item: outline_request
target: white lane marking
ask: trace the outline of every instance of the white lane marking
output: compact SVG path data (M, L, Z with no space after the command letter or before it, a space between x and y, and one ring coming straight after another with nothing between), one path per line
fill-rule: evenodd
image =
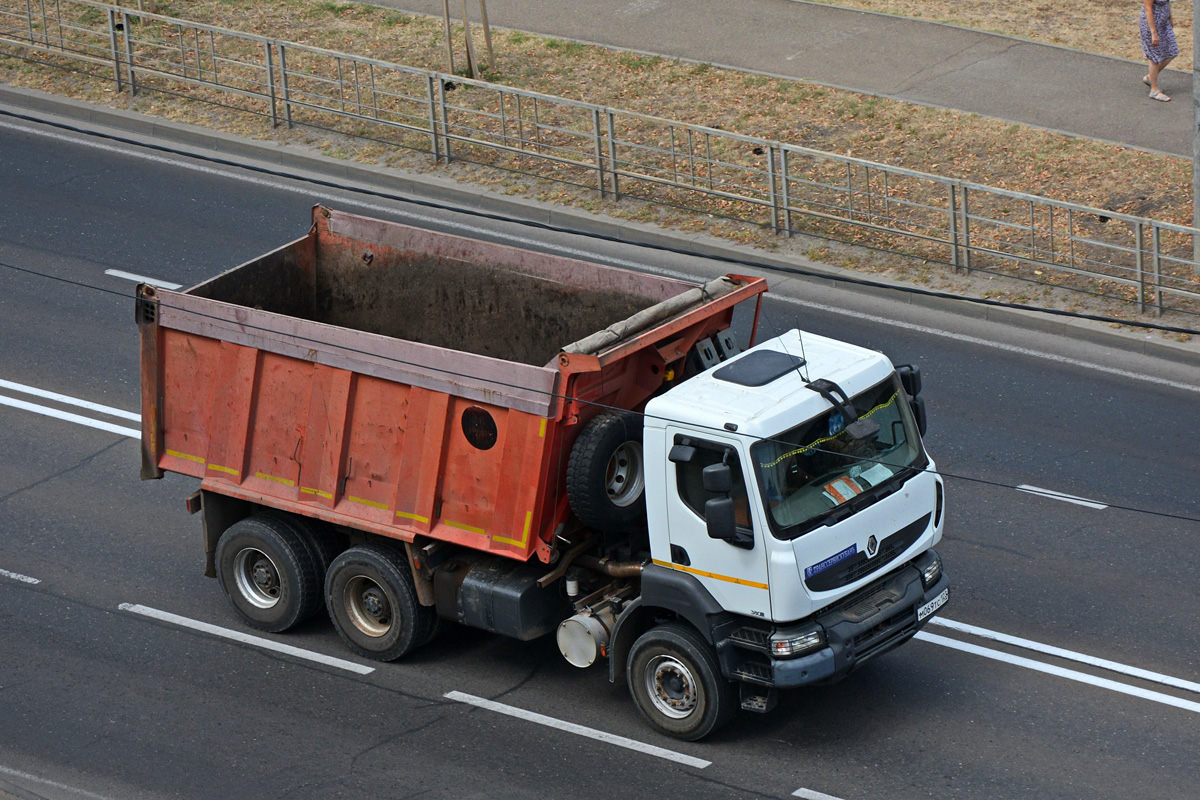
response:
M0 395L0 405L8 406L55 418L66 421L133 438L140 439L140 430L128 428L82 416L18 400Z
M376 670L372 667L283 644L259 637L246 634L137 604L121 603L117 608L126 611L242 643L312 661L363 675L370 674Z
M35 585L40 583L42 580L1 569L0 570L0 576L26 583Z
M930 623L968 634L1060 658L1090 665L1111 671L1193 692L1200 693L1200 684L1174 677L1041 643L940 617L934 617Z
M1021 355L1084 368L1094 371L1197 393L1200 393L1200 385L1184 383L1137 373L1096 363L993 341L967 335L879 316L785 296L772 296L776 301L805 307L903 329L991 348Z
M443 695L448 699L467 704L502 714L614 745L700 769L710 766L712 762L685 755L680 753L558 719L464 693L453 691Z
M1013 665L1120 693L1194 712L1200 713L1200 703L1182 699L1169 695L1128 685L1115 681L1009 654L922 631L918 631L914 638Z
M802 798L805 800L840 800L840 798L805 788L801 788L792 793L792 796Z
M6 380L0 378L0 388L31 395L98 412L104 414L137 422L141 420L140 414L82 400L69 396Z
M948 339L952 339L1016 354L1084 368L1103 373L1183 390L1200 394L1200 386L1146 375L1095 363L907 322L790 297L773 296L778 301ZM182 160L130 149L129 145L120 147L84 138L45 131L37 127L0 121L0 128L6 128L122 155L307 196L315 194L313 189L291 186L279 180L268 179ZM405 211L402 207L386 206L343 197L338 200L365 209L401 215L414 220L435 223L440 226L469 233L484 233L498 240L542 247L546 244L532 238L507 234L476 226ZM673 270L656 268L644 262L604 257L604 263L639 269L689 280L696 279ZM555 245L552 250L566 255L596 260L596 254L584 250ZM323 192L341 192L330 187L318 187Z
M1048 498L1100 510L1108 508L1107 505L1088 499L1049 490L1029 485L1020 485L1016 487L1018 491L1024 492Z
M170 290L177 290L182 288L182 284L161 280L132 273L120 270L107 269L104 274L114 277L136 282L143 283Z
M27 781L32 781L49 787L96 800L111 800L108 797L75 787L42 778L31 774L0 766L0 774L5 775Z

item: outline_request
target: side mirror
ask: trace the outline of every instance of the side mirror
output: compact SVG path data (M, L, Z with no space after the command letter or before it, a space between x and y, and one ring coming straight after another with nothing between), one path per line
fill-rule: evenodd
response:
M702 471L702 481L704 490L709 493L728 495L732 490L732 472L728 464L716 463L704 467Z
M705 515L708 534L710 538L722 540L733 543L737 538L736 524L733 499L726 495L707 500L705 504Z
M728 496L724 496L707 500L705 506L705 515L708 534L710 538L719 539L742 549L752 550L754 546L754 538L752 532L738 529L736 523L734 501Z
M919 366L911 365L900 365L895 368L898 376L906 393L911 397L915 398L921 393L922 385L921 374Z
M925 403L923 398L918 397L914 397L909 400L914 415L919 432L923 437L926 433L927 429L927 412Z

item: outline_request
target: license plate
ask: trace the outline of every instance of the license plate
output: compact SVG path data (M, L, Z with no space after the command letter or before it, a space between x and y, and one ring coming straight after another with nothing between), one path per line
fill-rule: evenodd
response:
M939 609L947 602L949 595L949 589L947 586L937 597L920 607L917 612L917 616L918 622L922 621L931 615Z

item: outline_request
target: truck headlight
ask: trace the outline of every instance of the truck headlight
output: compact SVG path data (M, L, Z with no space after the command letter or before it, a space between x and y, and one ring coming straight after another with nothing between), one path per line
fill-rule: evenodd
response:
M925 553L916 560L913 564L921 571L923 584L926 589L935 584L941 576L942 572L942 562L940 556L934 551L930 550Z
M773 656L781 658L794 657L818 648L825 644L825 637L822 629L818 627L798 633L774 634L771 638L771 652Z

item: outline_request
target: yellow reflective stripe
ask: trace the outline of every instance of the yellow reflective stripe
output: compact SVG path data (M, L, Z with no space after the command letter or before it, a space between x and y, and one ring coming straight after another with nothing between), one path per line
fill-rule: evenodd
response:
M180 452L174 450L168 449L165 451L166 455L198 463L204 463L205 459L201 457Z
M670 568L703 577L711 578L736 584L764 590L769 590L768 584L756 582L708 572L677 564L670 562L665 562L654 558L653 563L657 565Z
M546 433L547 427L547 419L542 418L540 424L539 437L544 438Z
M486 535L486 531L480 528L464 524L446 520L443 520L443 524L477 534Z
M271 475L261 472L255 472L255 477L279 483L288 486L295 486L295 482L291 480Z
M314 495L326 499L332 499L333 497L332 493L322 491L314 488L304 487L300 487L300 493Z
M412 513L407 512L397 511L395 515L401 518L414 520L426 524L430 523L430 519L426 517Z
M226 473L236 476L240 476L240 471L229 467L209 463L206 467L210 470Z
M523 536L521 540L517 540L493 535L492 540L498 542L512 545L523 548L527 545L531 529L532 517L532 511L528 511L526 517Z
M383 510L388 510L388 505L369 500L353 496L347 496L347 499L352 502Z

